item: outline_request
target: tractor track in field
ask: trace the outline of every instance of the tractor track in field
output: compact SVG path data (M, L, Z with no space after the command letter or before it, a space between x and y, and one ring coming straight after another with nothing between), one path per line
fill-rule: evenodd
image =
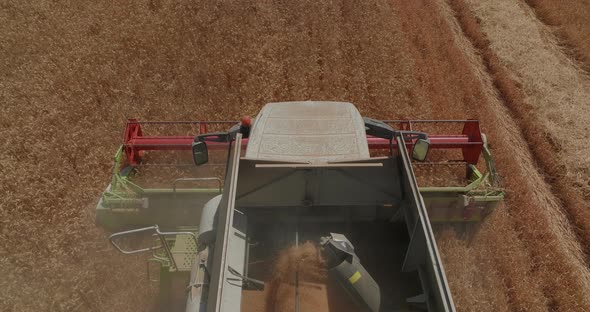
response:
M570 2L566 7L560 0L524 0L534 11L538 19L550 27L559 40L559 44L565 48L562 50L579 63L582 68L588 73L590 73L590 33L587 28L590 27L590 3L586 1L580 1Z
M445 258L445 267L451 267L449 279L458 309L475 310L506 311L525 308L542 309L546 306L546 301L538 274L532 273L533 252L526 245L535 238L523 236L519 228L521 224L509 211L526 207L527 203L508 198L505 209L488 222L494 229L483 227L474 242L466 245L447 232L443 232L438 240ZM407 16L407 33L412 35L413 45L421 48L421 56L427 66L416 71L424 74L423 80L431 84L438 84L425 89L441 110L462 104L475 110L475 116L483 121L484 131L488 134L498 160L501 172L518 164L514 157L530 158L527 154L511 152L510 142L523 144L523 140L513 136L520 131L508 116L502 117L502 105L496 98L492 82L486 83L487 75L486 71L478 72L476 68L481 62L479 58L465 59L470 43L461 41L463 35L460 29L452 31L453 17L442 1L419 1L400 8L400 18ZM509 189L523 182L524 174L509 169L510 174L501 174L510 182ZM487 291L489 284L506 290L501 292ZM494 302L489 306L478 306L476 302ZM447 85L453 85L452 92L444 93ZM466 267L475 267L475 271L462 269ZM416 21L420 21L419 26L415 26ZM493 241L504 241L498 244Z
M561 221L565 237L577 237L564 247L568 252L575 255L570 260L579 263L575 265L584 272L579 287L588 287L588 253L590 245L590 215L587 209L588 200L583 195L584 189L570 174L578 164L569 162L565 155L571 155L571 151L565 151L561 146L563 139L548 133L552 130L530 104L530 94L526 94L521 90L526 87L528 83L543 83L544 78L538 76L517 82L510 76L514 75L505 65L506 60L498 57L490 47L494 42L489 40L480 28L479 24L481 20L487 21L491 19L473 15L465 0L451 0L449 2L456 15L464 33L478 51L482 58L488 72L494 80L494 85L504 103L519 126L523 136L527 141L536 165L555 198L555 209L557 214L562 214L565 220ZM561 294L553 287L545 287L543 292L548 299L547 307L552 310L588 310L588 302L578 305L569 301L567 292ZM573 75L578 75L584 79L584 72L577 72L576 65L565 61L565 67L571 66ZM560 50L556 57L563 57L568 53ZM575 279L578 274L574 273L569 279ZM578 101L576 105L584 105L584 101ZM546 263L551 266L559 266L559 262L554 264ZM538 50L547 49L539 45ZM570 92L577 92L573 86ZM553 66L549 61L548 66ZM583 296L580 292L577 296Z
M477 19L471 12L466 2L462 0L450 0L449 3L454 11L464 33L478 51L500 97L521 129L521 134L525 139L534 158L535 164L538 168L546 183L551 186L552 193L559 201L565 212L569 222L574 230L584 252L584 257L588 265L590 258L590 213L587 208L585 200L580 189L572 188L574 181L566 176L564 162L559 155L560 147L549 134L524 100L526 96L521 90L522 86L512 79L509 71L501 62L490 46L490 41L480 29Z
M583 188L574 187L575 181L568 176L568 163L562 159L563 152L555 141L554 137L547 135L547 127L526 101L526 95L522 90L522 85L511 78L512 74L490 47L492 43L480 29L479 21L481 17L476 17L471 11L465 0L450 0L449 3L455 14L463 32L477 50L482 59L488 74L492 77L494 86L498 92L503 103L509 110L511 115L519 126L521 135L525 138L533 158L535 167L539 168L540 175L549 186L554 202L555 216L563 216L560 225L554 225L553 233L561 232L566 238L570 237L566 246L555 246L564 248L564 252L572 254L569 258L574 270L571 274L569 280L579 277L578 272L583 272L578 287L586 288L588 284L588 252L590 232L590 219L586 207L587 203L582 196ZM545 286L542 291L547 300L547 308L551 310L588 310L588 301L579 305L569 300L567 292L561 293L554 288ZM533 262L539 264L557 268L562 262L551 263L541 260L541 255L534 253L540 246L532 248ZM515 298L511 298L513 303L522 302ZM558 234L557 240L565 238ZM520 305L520 309L531 307ZM550 226L554 219L549 219ZM560 280L554 284L561 284ZM555 226L561 227L560 231ZM583 296L581 292L577 296ZM556 245L560 245L558 240Z
M453 227L437 227L437 240L458 311L590 311L590 271L587 263L590 245L590 220L585 172L590 172L590 165L578 156L585 149L572 145L561 129L583 128L587 113L577 112L580 121L569 122L574 114L567 110L583 108L586 82L546 39L544 46L501 31L502 26L513 27L517 21L546 33L530 16L513 8L509 1L436 0L312 1L194 1L136 0L117 5L94 1L71 6L41 1L6 2L0 11L0 97L0 238L0 311L133 311L154 309L155 289L145 282L143 257L121 257L106 243L106 235L94 226L93 206L109 178L112 155L120 141L124 118L179 120L210 119L235 119L244 114L254 115L266 102L297 100L340 100L355 103L363 115L385 119L480 119L507 190L507 200L467 239ZM587 48L580 26L585 21L582 13L568 21L569 8L558 12L555 0L529 0L517 6L534 5L542 21L560 25L558 31L583 61ZM561 75L555 77L522 60L528 50L550 51L540 56ZM511 52L511 41L528 44L521 54ZM564 114L549 113L551 100L563 106Z
M512 252L513 259L500 258L498 263L511 263L507 266L497 265L506 287L510 306L518 310L525 309L540 310L547 309L584 310L588 308L588 302L577 303L568 299L567 289L559 290L564 283L572 283L572 289L587 289L588 268L580 249L584 248L586 232L583 228L588 226L582 198L573 196L577 193L569 188L562 174L557 174L555 169L549 172L559 183L549 180L555 189L553 191L542 181L547 179L546 173L537 174L536 163L544 161L544 165L556 167L550 156L535 154L540 148L547 147L547 140L534 136L543 132L530 132L538 127L534 122L534 115L523 122L519 119L512 119L508 111L503 118L503 107L514 108L525 103L518 102L518 89L511 80L507 72L500 67L491 50L481 44L486 42L485 38L476 38L482 35L474 24L466 24L466 20L459 20L461 27L459 36L466 34L471 41L468 45L474 44L484 59L485 66L479 75L491 77L488 90L475 97L482 103L474 103L474 107L481 107L478 117L486 124L498 127L507 122L509 132L503 135L489 128L485 131L495 137L492 141L501 167L515 167L514 159L504 158L511 155L517 158L530 159L528 152L522 153L517 149L522 148L528 150L534 147L531 161L525 161L527 170L518 174L518 170L512 170L503 174L512 197L507 200L509 218L507 226L514 228L515 239L526 242L518 253ZM422 28L425 33L414 38L416 46L421 46L423 51L429 49L428 44L437 40L422 39L435 32L444 40L453 41L440 35L444 28L439 23L440 29ZM418 1L411 4L422 7L399 12L400 19L413 14L436 11L436 2ZM426 61L434 59L439 55L446 59L448 63L457 66L457 54L452 52L451 46L426 57ZM547 196L517 195L513 192L525 191L527 183L530 189L543 189ZM430 20L436 25L436 16L413 16L407 24L417 20L424 21ZM449 279L454 289L461 289L462 285L453 284L464 277L456 271L452 272L458 275ZM557 252L550 255L542 250L548 249L546 242L539 243L539 237L544 237ZM445 77L427 76L427 82L453 80L451 75ZM565 269L570 270L563 279L555 279L553 271ZM518 144L513 144L513 149L501 146L514 141L514 136L521 137ZM548 215L542 217L540 211L535 211L535 207L548 207ZM485 93L491 90L498 93L502 101L495 100L494 95L485 97ZM456 84L464 89L470 89L461 78L456 78ZM461 10L461 3L451 0L451 7L457 11ZM478 80L467 72L461 74L465 80ZM460 72L471 65L463 63L456 69ZM459 260L451 255L451 260L445 261L445 265ZM571 229L577 229L576 234L583 239L577 240ZM463 295L458 295L458 306L462 304ZM483 63L478 55L473 63ZM577 297L584 298L583 291L577 293ZM474 39L482 41L478 47ZM430 69L440 64L429 64ZM479 77L485 89L484 78ZM411 33L412 27L408 27L407 33ZM514 267L519 267L518 272L514 272ZM467 54L468 47L462 46ZM463 45L456 40L455 44ZM470 98L464 96L464 101ZM517 255L523 251L527 253Z

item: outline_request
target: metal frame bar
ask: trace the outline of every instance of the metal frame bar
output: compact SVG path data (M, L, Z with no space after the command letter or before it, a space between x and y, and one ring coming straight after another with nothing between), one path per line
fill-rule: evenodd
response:
M239 167L240 163L240 154L241 134L237 134L236 140L231 147L231 153L226 174L224 193L219 208L218 222L216 236L215 246L212 257L213 261L213 265L211 269L211 276L216 278L211 278L208 298L207 311L220 311L223 300L223 286L226 276L227 270L227 249L229 242L230 229L232 226L236 197L236 193Z
M206 177L202 178L179 178L174 180L172 185L173 187L172 189L173 193L177 193L177 186L176 186L178 182L192 182L213 181L217 181L218 183L218 189L220 194L222 193L222 189L223 183L221 179L216 177Z
M450 289L447 281L445 272L442 261L439 254L437 244L423 199L419 191L411 163L410 157L406 151L400 150L399 154L403 179L406 185L404 191L408 193L405 195L413 200L409 200L406 207L405 219L410 237L410 241L404 262L402 270L406 272L418 270L421 279L426 301L424 303L427 305L428 311L437 311L454 312L455 308ZM402 145L404 140L403 136L399 136L395 139Z
M127 160L130 165L138 165L141 161L141 156L144 151L157 150L189 150L196 135L207 133L209 127L215 125L229 125L239 123L230 121L149 121L141 122L134 119L129 119L126 126L124 137L124 150L127 156ZM476 165L484 145L479 125L479 121L475 120L385 120L384 122L394 125L400 130L412 131L417 124L452 123L463 124L462 134L446 135L434 134L429 136L431 149L462 149L464 161ZM149 136L143 135L141 124L145 125L154 124L161 125L190 124L198 126L200 130L193 136ZM374 150L394 148L398 148L398 143L387 139L367 136L369 149ZM227 149L227 142L208 142L209 150ZM241 143L243 149L248 145L248 139L244 138ZM415 142L411 141L405 143L407 148L411 148Z

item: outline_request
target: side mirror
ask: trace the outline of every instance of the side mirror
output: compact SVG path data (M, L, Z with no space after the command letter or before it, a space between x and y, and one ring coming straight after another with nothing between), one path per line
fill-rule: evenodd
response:
M429 147L430 142L426 139L418 139L414 145L412 152L412 158L419 161L423 161L425 160L428 153Z
M202 141L192 142L192 149L193 159L195 163L197 166L202 165L208 162L208 151L206 143Z

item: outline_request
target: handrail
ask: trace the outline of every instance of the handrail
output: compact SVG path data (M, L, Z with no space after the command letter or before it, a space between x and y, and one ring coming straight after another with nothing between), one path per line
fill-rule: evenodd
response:
M197 241L197 237L194 233L185 231L168 232L164 232L160 231L158 225L153 226L141 228L125 231L115 233L109 236L109 242L120 252L127 255L156 250L164 248L167 256L174 270L177 270L177 265L174 259L170 246L166 240L166 236L175 235L190 235L194 240L196 245ZM162 245L144 248L133 250L125 250L115 242L116 238L148 231L152 230L158 236Z
M223 183L221 179L216 177L205 177L203 178L179 178L174 180L172 185L173 189L173 193L176 193L176 185L178 182L195 181L217 181L218 183L218 189L220 194L222 191L222 187Z

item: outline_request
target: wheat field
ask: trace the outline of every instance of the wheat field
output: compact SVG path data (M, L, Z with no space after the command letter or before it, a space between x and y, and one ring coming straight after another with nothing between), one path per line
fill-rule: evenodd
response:
M561 7L557 1L389 0L353 1L240 1L136 0L120 2L92 1L0 0L0 274L0 311L154 311L156 304L157 287L147 282L144 258L119 256L107 242L107 234L94 224L94 206L109 180L114 152L121 142L126 117L148 120L236 120L243 115L254 115L266 102L300 100L352 101L365 116L384 119L479 119L491 145L507 195L505 202L479 226L476 233L468 239L451 227L437 227L437 239L458 311L590 311L590 270L588 254L590 247L589 187L587 145L581 143L587 133L590 83L587 73L590 8L582 1L572 1L576 6Z

